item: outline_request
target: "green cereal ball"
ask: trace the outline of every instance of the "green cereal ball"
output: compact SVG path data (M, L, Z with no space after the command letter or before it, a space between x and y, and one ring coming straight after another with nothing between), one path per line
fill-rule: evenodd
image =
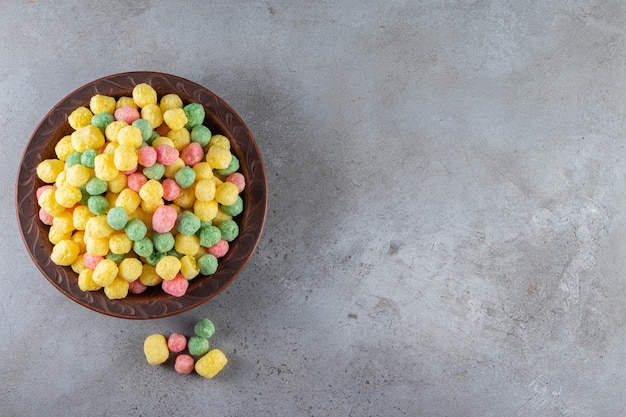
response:
M180 260L183 256L182 254L178 252L174 249L171 249L171 250L167 252L168 257L169 256L173 256Z
M220 230L223 239L229 242L231 242L238 236L239 232L239 228L237 223L233 220L228 220L221 223L218 227Z
M229 166L226 168L220 169L216 169L216 172L221 175L226 176L238 171L240 167L240 163L238 159L233 153Z
M66 157L66 162L65 160L66 167L70 167L81 163L81 153L79 152L73 152Z
M211 320L207 319L202 319L198 321L194 327L195 334L199 337L206 338L210 338L215 332L215 328L214 324Z
M128 214L124 207L113 207L108 211L107 216L107 224L115 230L121 230L125 227L128 222Z
M183 109L188 120L187 124L184 127L191 131L194 127L202 124L204 120L205 116L205 112L203 106L198 103L191 103L186 105Z
M147 237L145 237L139 240L134 241L133 248L136 254L143 257L147 257L151 255L153 251L153 245L152 240Z
M194 184L196 177L195 171L189 166L185 166L175 173L174 178L178 185L183 188L187 188Z
M92 196L87 192L85 184L82 186L78 187L81 193L81 199L79 203L82 205L87 205L88 203L88 199Z
M178 215L176 222L176 228L180 233L184 235L189 236L194 234L200 229L201 225L200 219L193 213L189 211L185 211Z
M152 126L148 120L144 119L136 119L131 125L136 127L140 130L141 134L143 140L147 142L151 138L154 131L153 130Z
M109 204L106 198L102 196L98 195L93 195L89 197L87 204L89 209L93 214L98 215L103 214L108 208Z
M112 260L117 264L119 264L121 261L125 259L126 255L124 254L116 254L112 252L109 252L106 256L106 258Z
M143 221L137 218L132 218L134 219L129 220L125 227L125 232L128 237L134 242L139 241L146 237L147 231L147 226L143 222Z
M187 346L189 353L193 356L199 356L203 355L208 352L209 348L209 343L208 339L201 337L195 336L191 336L188 341Z
M153 131L151 135L148 139L145 140L146 143L151 146L153 141L160 136L159 135L156 131Z
M169 251L174 248L175 240L174 236L170 232L162 233L154 232L152 239L155 250L159 251L164 253Z
M86 184L86 190L90 195L94 196L102 194L106 192L108 188L108 183L94 176L94 177L90 178Z
M153 251L151 254L146 257L145 256L146 263L147 263L152 266L156 266L157 263L165 256L166 256L166 253L161 252L157 251Z
M104 133L106 126L114 121L114 117L113 114L106 112L102 112L92 116L91 120L91 124L97 127Z
M215 273L217 269L218 265L218 260L214 255L208 254L203 254L197 261L197 266L199 267L201 274L206 275L211 275Z
M191 137L191 141L199 143L203 147L209 144L212 134L209 128L201 124L193 127L190 137Z
M162 163L158 162L157 162L152 165L153 166L148 167L144 167L142 171L143 173L148 179L157 180L157 181L161 179L165 173L165 167Z
M98 154L99 153L95 150L93 149L89 149L84 152L81 155L80 163L86 167L89 168L93 169L95 165L95 158Z
M222 205L221 207L223 212L233 217L234 217L240 214L243 210L243 202L242 198L238 195L236 202L231 205L225 206L227 205Z
M202 226L199 232L198 236L200 240L200 245L207 248L212 246L218 242L221 238L221 232L219 228L211 225L206 226Z

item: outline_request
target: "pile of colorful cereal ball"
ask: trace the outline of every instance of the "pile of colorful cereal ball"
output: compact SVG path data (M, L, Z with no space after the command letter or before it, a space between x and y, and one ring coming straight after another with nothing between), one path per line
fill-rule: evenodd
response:
M239 226L233 218L243 212L243 201L240 195L245 186L245 179L239 171L240 161L232 154L230 140L221 134L214 134L204 125L205 111L202 105L195 103L184 104L177 94L168 94L158 98L156 92L149 84L135 85L131 97L92 96L88 107L78 107L67 118L73 132L60 140L55 147L56 158L44 160L37 165L37 175L44 184L37 191L40 220L49 227L48 239L54 245L50 259L57 265L70 266L78 275L78 287L85 292L103 290L109 299L118 299L145 291L149 287L161 286L164 291L173 296L184 296L190 281L200 275L213 275L218 268L218 260L228 252L229 244L239 235Z
M147 362L151 365L159 365L165 363L170 357L170 353L177 354L174 366L177 372L183 374L189 374L195 369L196 373L206 378L212 378L220 372L227 363L227 357L218 349L209 350L209 339L215 332L214 324L208 319L201 319L194 327L195 335L187 339L183 334L173 333L166 339L162 334L151 334L144 341L144 352ZM193 357L199 357L198 361Z

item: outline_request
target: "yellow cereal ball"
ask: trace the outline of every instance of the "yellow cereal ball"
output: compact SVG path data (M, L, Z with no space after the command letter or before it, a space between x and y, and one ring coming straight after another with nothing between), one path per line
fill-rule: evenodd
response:
M147 362L151 365L158 365L163 363L167 361L169 357L169 351L166 339L163 335L157 334L152 334L147 337L144 342L144 352Z
M141 198L138 193L133 190L129 188L125 188L120 191L115 202L115 207L123 207L129 215L134 214L141 202Z
M195 188L195 194L196 200L203 201L210 201L215 198L216 188L215 183L209 179L204 179L197 182Z
M67 183L75 187L79 187L85 185L93 175L93 171L85 166L80 164L76 164L66 169L66 179Z
M67 135L60 139L55 146L55 153L58 159L64 162L68 156L75 151L71 143L71 135Z
M83 291L97 291L102 287L93 281L93 270L86 268L80 272L78 278L78 284L79 288Z
M116 101L114 97L97 94L92 96L90 100L90 110L94 115L100 113L105 112L113 114L116 108Z
M72 235L71 240L78 244L79 248L81 254L86 252L86 245L84 239L84 231L75 231Z
M56 189L46 189L40 196L38 200L39 206L47 213L53 216L57 216L61 214L65 211L65 207L59 204L56 199Z
M180 153L191 141L190 131L183 127L179 129L175 130L171 130L167 133L167 137L173 141L173 145Z
M109 252L109 241L108 237L100 238L88 237L85 235L86 252L93 256L106 256Z
M175 250L181 254L186 255L190 255L192 256L196 254L200 247L200 241L197 235L185 235L178 233L175 237Z
M146 183L142 185L139 191L139 195L144 201L149 202L155 202L162 199L164 191L162 185L159 181L150 179Z
M215 216L212 220L213 226L217 226L225 221L230 220L232 220L232 216L229 215L224 212L218 206L218 208L217 212Z
M194 214L203 222L212 221L217 214L218 210L218 205L217 201L213 200L209 201L200 201L196 200L193 207Z
M133 246L133 241L124 233L117 233L110 236L109 241L109 249L112 253L117 254L126 254L130 252Z
M121 120L117 120L107 125L105 129L105 137L109 142L118 143L118 138L120 130L125 127L129 126L125 121Z
M180 195L173 202L180 207L188 209L192 207L195 201L195 185L189 186L191 187L181 189Z
M156 273L164 280L170 280L174 278L179 273L181 266L181 262L176 256L166 255L158 261L155 267Z
M238 187L234 184L230 182L224 182L216 188L215 193L215 200L219 203L223 205L229 206L235 203L239 194Z
M149 122L152 127L155 128L159 127L163 122L163 116L159 107L155 104L149 104L141 109L141 117Z
M95 176L104 181L111 181L115 179L119 173L119 170L115 166L114 159L114 155L109 153L104 153L96 156L94 163L94 168Z
M72 146L76 151L81 152L91 149L100 149L105 143L105 138L99 128L93 125L88 125L75 130L71 135L71 142Z
M70 240L62 240L54 246L50 257L53 262L58 265L63 266L69 266L75 261L79 254L79 246L74 241Z
M66 211L58 216L53 217L52 226L56 227L59 232L64 233L73 233L74 229L72 213Z
M117 276L110 284L104 287L104 292L107 297L112 300L117 299L121 299L125 298L128 294L129 288L129 283L125 280Z
M209 146L218 146L230 150L231 146L230 141L227 137L220 134L217 134L212 136L209 142Z
M119 195L119 194L111 192L112 191L107 191L106 195L105 193L105 199L106 197L108 203L108 207L116 207L117 199Z
M93 279L95 283L103 287L105 287L111 284L117 276L119 271L117 264L113 260L107 259L102 259L96 266L93 273Z
M108 223L106 214L102 214L88 219L85 229L86 236L96 238L105 238L110 236L114 231L114 229L110 227Z
M180 157L170 165L165 166L165 171L164 176L167 178L174 178L175 174L181 169L185 166L185 164L183 160Z
M213 173L212 168L207 162L203 161L198 163L193 166L193 169L196 175L196 181L199 181L212 178L214 174Z
M143 271L143 266L142 262L138 259L134 258L126 258L121 261L118 267L119 271L119 277L123 279L128 282L132 282L138 279L141 275Z
M68 118L68 122L73 129L77 130L83 127L90 125L93 114L88 108L84 107L79 107L70 114Z
M205 378L212 378L220 372L224 367L228 361L225 355L221 351L217 349L213 349L199 359L195 364L195 371L201 376Z
M157 208L165 204L164 200L161 197L160 199L153 201L149 201L141 200L141 205L140 203L141 210L145 213L149 215L151 215L155 212Z
M155 138L152 143L152 147L156 149L157 148L161 145L167 145L173 147L174 147L174 143L173 140L168 137L164 136L160 136L156 138Z
M131 97L123 96L119 98L118 99L116 103L116 109L118 109L124 107L132 107L136 109L138 108L137 104L135 102Z
M214 182L216 186L216 187L222 184L225 181L222 181L219 177L214 175L214 176L209 179Z
M163 280L156 272L155 267L144 263L142 272L139 279L141 283L147 286L155 286L160 284Z
M54 245L58 244L59 243L64 240L71 240L71 232L65 232L61 231L56 227L54 225L50 226L50 227L48 231L48 240Z
M132 97L135 103L141 108L143 108L148 105L157 103L157 94L153 87L146 83L141 83L136 85L133 89L132 93Z
M83 270L88 269L85 265L83 256L80 253L79 255L76 259L70 266L72 270L78 274L80 274Z
M199 275L200 271L195 257L191 255L185 255L180 259L181 263L181 271L180 271L184 278L190 280L194 278Z
M228 167L231 161L232 157L230 150L220 146L209 146L208 152L206 154L206 160L212 168L217 169L223 169Z
M90 218L94 217L93 213L89 210L88 206L84 205L79 205L74 209L73 214L73 223L74 229L84 231L87 223Z
M58 188L62 187L63 186L67 183L66 178L66 172L65 170L61 172L60 172L55 181L54 185Z
M141 130L137 127L132 125L128 125L119 129L117 136L117 142L121 144L127 144L132 146L133 151L141 146L143 141Z
M80 201L82 197L82 193L78 187L68 184L62 184L56 191L55 196L57 203L66 208L70 208Z
M183 103L181 99L178 95L171 93L172 94L167 94L162 97L160 103L160 108L162 113L164 113L170 109L183 109Z
M173 130L183 129L185 126L188 120L184 110L181 108L175 108L173 109L169 109L163 112L163 119L169 128Z
M54 183L58 175L63 171L65 167L65 163L58 159L47 159L42 161L37 165L36 172L39 179L46 183Z
M119 144L117 143L112 142L108 142L105 146L103 152L103 153L108 154L114 154Z
M121 171L128 171L132 170L136 168L138 163L138 155L136 151L134 146L129 144L121 144L115 149L114 156L114 163L116 168Z
M207 248L201 246L198 252L194 257L196 260L196 261L201 258L204 254L208 253Z
M127 176L124 174L120 172L117 177L110 181L108 181L108 190L112 193L117 194L121 192L126 189L127 183Z

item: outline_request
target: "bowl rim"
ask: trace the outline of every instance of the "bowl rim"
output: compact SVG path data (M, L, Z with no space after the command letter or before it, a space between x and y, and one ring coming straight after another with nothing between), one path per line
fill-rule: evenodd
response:
M202 85L176 75L161 72L143 71L131 71L104 76L81 86L68 94L49 110L34 129L23 150L16 178L15 205L19 231L30 257L45 278L64 295L87 308L109 316L128 319L155 319L179 314L194 308L215 297L229 286L246 266L256 250L264 230L268 207L268 189L264 162L257 144L249 128L238 114L220 97ZM210 128L212 133L221 133L230 138L231 149L241 162L240 170L246 179L246 187L243 192L244 210L236 219L240 225L240 234L231 244L229 253L219 260L218 270L211 276L199 276L191 280L187 293L181 297L169 296L159 288L140 295L129 294L127 298L119 300L109 300L101 289L95 292L84 292L77 287L77 274L69 267L56 266L50 259L52 245L47 238L47 227L38 218L39 207L35 198L36 189L43 184L36 176L36 167L43 158L56 157L53 152L55 143L72 130L67 121L67 116L80 105L89 107L89 100L95 93L117 97L130 94L134 85L142 82L150 83L157 92L159 98L168 93L177 93L185 104L196 102L203 105L206 115L204 124Z

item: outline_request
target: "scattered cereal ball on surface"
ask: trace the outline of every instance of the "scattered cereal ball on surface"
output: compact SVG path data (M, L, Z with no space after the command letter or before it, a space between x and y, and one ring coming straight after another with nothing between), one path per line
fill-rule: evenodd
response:
M144 293L147 288L147 286L143 284L139 279L136 280L131 282L129 282L129 292L133 294L139 294Z
M129 106L124 106L126 107L121 107L115 110L114 117L116 121L122 121L131 126L133 122L141 118L141 116L137 108Z
M168 347L171 352L177 353L181 352L186 348L187 344L187 339L184 335L177 333L173 333L168 337L167 344L168 342Z
M171 231L175 226L178 214L174 208L168 205L164 205L157 208L154 213L152 217L152 226L154 231L160 233L165 233Z
M104 112L111 114L113 114L116 108L116 101L114 97L107 96L99 94L96 94L91 97L90 102L90 109L93 114L98 114Z
M139 259L135 258L126 258L120 262L118 266L119 272L118 270L119 277L127 281L128 282L132 282L136 280L140 277L143 270L143 264Z
M130 174L127 179L127 184L128 188L138 193L142 185L143 186L148 180L147 178L143 173L137 172Z
M203 148L209 144L212 135L210 129L203 125L196 125L191 131L190 135L191 141L198 143Z
M170 280L174 279L179 272L181 266L180 261L176 256L166 255L161 258L156 265L155 269L158 275L165 280Z
M36 170L38 178L44 182L49 184L54 183L57 177L65 168L64 162L58 159L46 159L38 164Z
M171 93L165 95L161 97L160 104L160 108L163 113L170 109L181 108L182 110L183 104L182 100L177 94Z
M167 109L163 114L163 119L170 129L175 130L184 128L187 123L187 117L184 110L180 108L174 108L172 109Z
M78 244L71 240L62 240L54 246L50 257L53 262L58 265L63 266L69 266L75 261L79 254L80 250Z
M222 239L212 246L208 248L208 253L216 257L216 258L220 258L226 255L229 249L229 246L228 241L222 238Z
M204 254L197 260L197 264L199 268L202 275L211 275L215 273L217 269L218 265L217 257L211 254Z
M196 215L189 211L184 211L178 215L175 227L181 234L186 235L192 235L196 233L200 229L201 223L200 219Z
M95 158L98 154L96 150L92 149L88 149L82 153L80 159L80 163L86 167L89 168L93 169L95 165Z
M71 135L66 135L58 141L55 147L55 154L59 160L64 161L68 155L76 151L71 144Z
M97 149L105 145L105 139L103 133L94 125L89 124L76 130L71 135L71 143L74 150L79 152L83 152L89 149Z
M105 132L106 128L110 123L114 122L114 117L112 113L104 112L99 113L94 115L91 120L91 124L99 128L103 134Z
M209 348L209 342L206 338L195 336L191 336L188 341L188 350L190 354L194 356L198 356L203 355L208 352Z
M162 183L164 189L164 193L163 198L168 201L173 201L180 196L181 191L181 187L177 184L175 180L170 178L166 178Z
M205 318L200 320L195 324L194 329L195 334L199 337L210 338L215 332L215 328L214 323L210 320Z
M219 203L223 205L231 205L235 203L238 197L239 192L237 186L230 182L225 182L220 185L216 187L215 196L215 200Z
M162 289L164 292L175 297L182 297L186 293L189 283L181 274L177 274L172 280L165 280L161 283Z
M95 283L103 287L110 285L117 276L119 270L117 264L113 261L109 259L102 259L96 266L94 270L92 278Z
M129 283L125 280L117 276L109 285L104 287L104 292L106 296L110 299L122 299L128 296L129 288Z
M83 291L97 291L102 288L102 287L93 281L93 269L84 269L79 273L78 280L78 284L79 288Z
M100 195L96 195L94 196L90 196L87 203L89 209L93 214L98 215L105 213L109 206L108 200L104 197Z
M138 154L138 161L141 165L145 167L149 167L155 164L157 160L157 153L155 149L150 146L144 146L139 149Z
M222 205L222 210L227 214L231 216L235 217L242 213L243 209L243 201L241 197L237 197L237 200L231 205Z
M174 248L175 240L174 236L170 232L162 233L155 232L152 237L153 243L154 248L159 252L166 253Z
M190 374L195 368L195 361L193 357L189 355L185 354L181 354L176 357L174 367L176 371L180 374Z
M157 161L165 165L170 165L176 161L179 157L179 151L175 148L167 144L160 144L156 149Z
M83 106L75 109L68 117L68 122L71 127L76 130L89 125L91 123L91 119L94 114L87 108Z
M167 342L164 336L160 334L152 334L147 337L144 341L144 352L147 362L151 365L158 365L166 362L169 357L169 351L168 347Z
M188 121L185 126L187 129L192 130L194 126L201 125L204 121L205 115L205 111L203 106L198 103L191 103L183 107L185 113L187 117Z
M125 227L125 232L130 239L135 242L141 240L146 237L147 231L147 227L141 219L137 218L132 218L134 219L129 220Z
M150 85L146 83L139 83L133 88L132 93L132 97L134 102L141 108L151 104L157 104L157 94L154 88Z
M220 146L210 146L206 154L206 160L212 168L217 169L223 169L228 167L231 161L232 157L230 150Z
M197 361L195 365L195 371L201 376L207 378L212 378L218 374L224 367L228 361L225 355L221 351L217 349L213 349Z
M147 257L151 255L154 249L152 241L149 237L144 237L144 238L134 241L133 248L136 254L143 257Z
M192 167L198 163L201 162L204 157L204 153L203 149L200 144L196 142L192 142L183 149L180 155L186 165Z
M141 117L149 122L152 127L155 128L159 127L163 122L163 116L159 107L155 104L148 104L141 109Z
M174 177L175 181L183 188L188 188L195 183L195 172L190 166L185 166L176 173Z
M148 179L157 180L161 180L165 173L165 167L161 162L156 162L150 166L143 168L142 172Z
M239 227L237 223L233 220L228 220L223 222L218 225L223 239L227 241L227 242L231 242L238 236L239 232Z

